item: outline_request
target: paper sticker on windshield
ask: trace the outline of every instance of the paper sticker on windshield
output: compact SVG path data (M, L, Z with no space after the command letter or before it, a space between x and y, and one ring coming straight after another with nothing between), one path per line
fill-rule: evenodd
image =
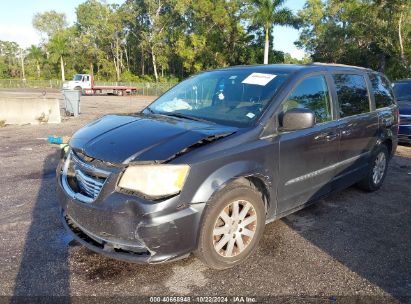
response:
M276 77L277 75L272 74L258 73L252 73L246 78L241 82L244 84L251 84L263 86L267 85L270 81Z

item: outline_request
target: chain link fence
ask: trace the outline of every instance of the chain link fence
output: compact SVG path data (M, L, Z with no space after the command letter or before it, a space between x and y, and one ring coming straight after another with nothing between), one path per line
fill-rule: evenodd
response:
M96 81L94 86L121 86L134 87L137 89L136 94L146 96L158 96L162 94L168 90L177 83L165 83L143 82L110 82ZM29 80L7 79L0 79L0 88L24 88L47 89L61 89L63 84L62 80Z
M137 95L150 96L158 96L169 90L171 88L177 84L175 83L164 83L158 82L160 83L150 82L110 82L96 81L94 86L121 86L134 87L137 89L136 93Z
M38 88L43 89L47 88L54 89L58 89L62 88L63 81L59 80L29 80L7 79L0 79L0 88Z

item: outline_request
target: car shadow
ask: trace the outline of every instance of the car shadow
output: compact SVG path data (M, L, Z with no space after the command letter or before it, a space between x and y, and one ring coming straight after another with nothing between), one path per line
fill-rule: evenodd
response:
M67 235L62 226L59 217L59 208L56 202L55 185L55 171L60 155L60 150L47 156L44 161L41 177L41 183L37 198L32 211L32 215L31 224L27 233L26 237L20 265L15 281L15 285L12 298L10 303L19 303L50 302L69 303L70 287L69 281L68 248L68 244L72 239Z
M411 215L410 200L403 199L411 195L409 185L411 181L411 176L407 174L411 171L411 158L395 156L391 162L387 176L381 189L372 193L365 192L354 187L336 193L294 214L283 219L286 224L308 241L365 279L379 287L392 296L401 301L411 301L411 261L410 257L411 249Z
M99 284L104 284L108 282L115 284L123 284L125 278L132 277L145 283L143 287L147 289L154 285L154 290L164 288L162 284L169 276L170 264L153 265L142 265L114 260L93 252L77 243L65 229L60 218L60 206L57 201L56 188L56 169L61 153L60 149L44 158L42 172L35 177L41 179L37 197L32 210L30 226L26 235L22 256L15 282L13 293L10 303L70 303L74 300L85 302L91 302L99 300L110 301L111 291L100 291L101 296L95 299L86 295L73 298L70 286L70 278L74 277L78 280L83 282L86 286L92 282ZM121 301L129 300L133 304L135 299L124 297ZM22 178L33 178L29 175ZM191 263L186 261L176 263Z

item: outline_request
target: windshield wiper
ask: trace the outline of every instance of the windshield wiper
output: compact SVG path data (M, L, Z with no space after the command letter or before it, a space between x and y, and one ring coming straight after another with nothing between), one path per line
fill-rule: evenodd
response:
M210 123L214 123L214 122L204 119L194 116L193 116L178 112L170 112L166 113L160 113L164 115L171 116L181 118L183 118L195 121L205 122Z
M148 106L149 107L147 107L143 110L147 110L152 114L158 114Z

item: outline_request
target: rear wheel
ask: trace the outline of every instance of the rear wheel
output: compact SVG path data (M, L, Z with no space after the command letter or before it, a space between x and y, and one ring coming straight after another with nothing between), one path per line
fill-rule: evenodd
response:
M250 186L235 182L222 190L209 204L205 213L196 254L205 264L212 268L219 269L224 269L232 267L240 263L250 256L255 249L263 233L265 222L265 210L261 195L257 190Z
M374 154L367 176L361 181L358 184L361 188L367 191L375 191L379 189L383 183L386 175L388 164L389 155L387 147L385 145L381 145Z

